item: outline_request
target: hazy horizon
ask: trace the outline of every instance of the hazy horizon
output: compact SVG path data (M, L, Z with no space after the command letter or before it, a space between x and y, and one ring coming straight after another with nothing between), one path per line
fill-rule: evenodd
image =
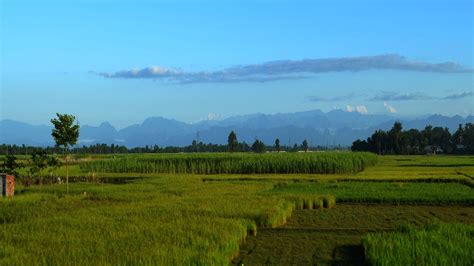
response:
M243 117L256 115L273 116L281 114L293 114L316 111L320 111L326 114L335 111L350 112L343 109L338 109L328 110L327 112L317 109L313 109L311 110L306 110L291 112L257 113L253 113L234 115L223 117L222 116L216 117L211 113L206 117L204 117L198 120L189 122L176 119L172 117L158 116L152 116L144 117L140 120L124 125L117 125L105 119L97 123L82 123L80 118L76 117L78 123L82 126L98 127L105 123L109 124L117 130L121 130L134 125L140 125L148 119L159 118L163 118L167 120L173 120L191 125L196 125L205 122L219 122L238 117ZM361 113L354 109L352 112L362 115L382 115L397 120L405 120L410 121L418 119L422 119L438 115L451 118L457 116L459 116L465 119L474 115L470 114L466 114L464 115L460 114L446 115L433 113L433 114L408 115L404 115L389 113ZM0 121L10 120L15 122L26 123L33 126L52 126L50 120L51 118L37 123L33 123L26 121L5 118Z

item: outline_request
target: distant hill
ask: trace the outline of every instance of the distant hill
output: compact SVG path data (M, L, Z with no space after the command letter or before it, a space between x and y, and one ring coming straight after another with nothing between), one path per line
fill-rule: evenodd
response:
M143 123L132 125L118 131L110 123L105 122L97 126L85 125L81 127L80 136L80 145L87 145L97 143L119 144L130 147L150 145L169 146L183 146L188 145L199 136L199 140L206 143L226 144L229 131L236 130L239 141L252 143L257 137L268 144L272 144L276 138L280 138L282 144L287 145L299 144L307 138L311 145L341 145L345 146L350 145L356 138L365 139L377 129L389 130L395 121L401 121L405 129L413 128L422 129L427 125L447 127L453 132L457 129L458 125L474 121L474 116L465 117L457 116L450 117L439 115L434 115L413 119L398 119L392 116L365 114L336 110L325 113L317 110L303 112L270 114L257 114L237 116L218 121L203 121L193 124L189 124L171 119L160 117L147 118ZM37 126L10 120L1 120L0 125L0 143L22 145L20 144L43 146L54 144L51 135L51 127L42 125Z
M51 132L51 128L47 126L42 125L36 126L26 123L10 120L2 120L0 123L0 143L11 144L25 144L37 146L40 146L48 144L52 142Z

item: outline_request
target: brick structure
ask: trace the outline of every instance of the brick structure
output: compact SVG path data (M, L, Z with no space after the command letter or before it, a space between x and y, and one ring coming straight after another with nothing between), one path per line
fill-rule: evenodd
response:
M13 197L14 193L14 175L0 174L0 194L3 196Z

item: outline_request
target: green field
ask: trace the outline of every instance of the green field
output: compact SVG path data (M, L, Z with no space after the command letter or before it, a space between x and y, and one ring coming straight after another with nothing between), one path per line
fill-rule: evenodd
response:
M121 156L110 160L97 160L86 162L79 165L82 171L89 172L124 173L159 173L182 174L296 174L325 174L354 173L362 171L368 166L374 165L377 161L376 155L368 153L339 153L333 152L331 153L278 153L256 154L243 153L231 154L175 154L156 155L152 157L136 156Z
M411 264L415 262L420 265L433 265L437 264L446 265L471 265L474 260L474 253L472 252L474 248L474 225L454 224L448 224L441 223L430 225L420 229L409 226L402 228L398 232L386 233L372 233L367 235L363 240L367 260L373 264L378 265Z
M390 256L368 247L372 245L395 245L394 235L400 226L412 223L411 232L423 232L423 226L439 220L446 224L457 223L472 224L474 215L472 186L474 170L474 156L389 156L377 157L371 154L333 153L281 154L113 155L101 156L83 155L76 158L70 168L71 177L70 192L67 196L65 185L57 183L56 175L65 176L64 167L51 172L43 171L45 184L25 187L18 183L14 199L0 199L0 264L134 264L187 265L191 264L216 265L260 263L285 264L298 261L303 264L358 263L362 261L375 264L390 261ZM420 250L435 251L423 238L406 238L398 244L420 246ZM450 241L448 250L466 250L465 242ZM442 262L454 252L434 256L429 262ZM471 232L473 228L460 226L453 229L457 232ZM291 257L285 261L270 250L276 250ZM434 239L441 242L446 235L441 232ZM312 241L312 237L320 237L325 241ZM412 257L411 264L415 264L418 257ZM259 243L256 248L248 247L253 243ZM246 253L251 248L253 256Z
M270 190L270 194L284 195L288 194L309 195L317 195L330 194L336 197L338 203L377 203L400 204L425 204L432 205L451 204L474 205L474 194L471 187L458 183L431 183L409 182L359 182L349 181L347 182L326 182L318 183L314 182L308 183L300 182L282 183L278 183L274 189Z
M316 212L309 210L295 211L292 216L284 226L271 229L261 229L256 237L250 236L242 246L239 256L233 260L233 264L258 265L267 264L290 265L360 265L371 264L380 265L375 261L366 261L364 247L361 243L365 236L369 234L391 234L396 232L401 228L406 228L406 223L421 227L431 223L435 220L450 223L472 223L474 216L473 207L461 206L388 205L360 204L354 205L342 204L334 208ZM416 264L405 261L398 263L392 261L383 265L407 265ZM383 254L390 256L389 250ZM456 246L465 251L462 246Z

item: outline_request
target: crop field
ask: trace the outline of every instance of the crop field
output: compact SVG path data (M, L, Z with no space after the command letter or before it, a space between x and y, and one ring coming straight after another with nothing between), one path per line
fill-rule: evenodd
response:
M366 255L369 262L377 265L410 264L415 261L418 264L422 264L431 265L435 264L452 265L471 265L474 260L474 253L473 255L474 243L473 239L474 233L474 225L452 224L441 224L432 224L421 229L414 228L410 226L401 229L400 232L386 233L372 233L367 235L363 240Z
M311 265L318 264L357 265L365 264L384 265L410 265L415 263L406 260L398 262L394 260L384 264L379 261L371 259L364 250L365 244L361 244L365 236L382 234L379 238L380 242L384 241L384 236L394 234L408 223L412 224L413 229L429 224L434 220L443 222L466 223L473 223L474 213L469 206L448 206L374 205L359 204L355 205L343 204L331 209L318 212L307 210L295 211L292 216L285 225L277 228L261 229L256 237L250 236L242 246L239 256L232 262L236 265L240 264L253 265L269 264L292 265ZM377 252L387 251L383 255L390 256L391 250L380 248ZM450 241L453 246L468 251L454 241ZM404 255L405 249L397 255Z
M45 182L37 185L23 186L21 180L17 181L15 198L0 198L0 265L51 264L93 264L226 265L233 264L256 265L265 264L280 265L349 264L402 265L423 263L446 264L472 265L473 226L474 222L473 192L474 156L377 156L366 153L322 153L242 154L185 154L81 156L72 160L69 195L56 177L65 175L65 168L42 172Z
M368 153L344 153L291 153L247 154L196 154L158 155L151 157L124 157L111 160L97 160L80 164L82 170L89 172L130 173L162 173L181 174L185 173L192 174L301 174L324 174L355 173L364 170L367 166L374 165L377 160L376 155Z
M474 205L474 194L471 188L465 185L457 183L436 183L394 182L359 182L347 181L349 182L301 183L303 182L291 183L278 183L276 187L268 193L283 195L288 194L309 195L330 194L336 197L338 203L377 203L400 204L425 204L430 205L451 204Z

